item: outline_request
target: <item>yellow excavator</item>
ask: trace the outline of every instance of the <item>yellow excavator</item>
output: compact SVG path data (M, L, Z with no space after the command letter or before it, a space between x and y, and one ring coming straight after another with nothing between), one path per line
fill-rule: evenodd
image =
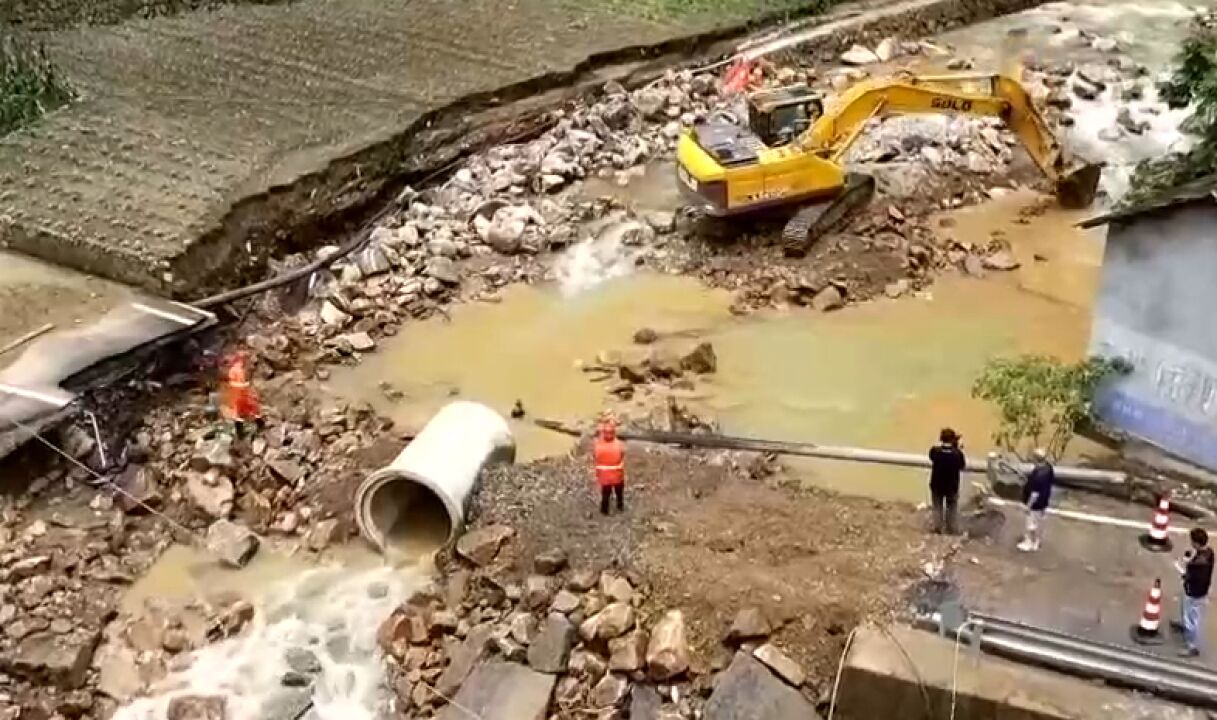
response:
M1019 81L1002 74L963 74L928 76L900 73L857 83L835 97L825 99L802 84L759 91L749 96L747 125L721 113L683 133L677 144L678 182L683 195L710 216L730 216L777 206L798 206L782 233L787 255L802 256L817 238L839 226L852 212L868 203L876 187L873 177L845 171L841 160L872 118L893 114L946 113L1001 117L1045 175L1055 183L1056 196L1064 207L1085 208L1094 201L1102 166L1069 158Z

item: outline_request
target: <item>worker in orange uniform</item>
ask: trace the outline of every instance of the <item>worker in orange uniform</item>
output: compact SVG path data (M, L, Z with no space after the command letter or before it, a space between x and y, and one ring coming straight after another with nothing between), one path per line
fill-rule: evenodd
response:
M234 423L238 437L243 434L245 423L252 423L260 420L260 404L257 395L250 382L249 357L245 351L239 351L231 356L226 363L222 382L221 403L221 413L228 420Z
M596 478L601 494L601 514L608 515L611 496L615 494L618 512L624 512L624 501L623 497L625 477L624 462L624 444L616 437L615 421L609 416L601 422L598 435L594 444L594 461Z

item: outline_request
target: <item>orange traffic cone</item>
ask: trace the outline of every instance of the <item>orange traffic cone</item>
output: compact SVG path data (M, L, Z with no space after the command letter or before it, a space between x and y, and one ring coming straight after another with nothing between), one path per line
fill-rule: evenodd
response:
M1131 627L1131 637L1135 642L1145 645L1154 645L1163 643L1163 637L1160 631L1160 625L1162 610L1162 592L1160 579L1155 579L1145 602L1139 622Z
M1168 494L1163 493L1159 499L1157 507L1152 517L1148 533L1142 534L1139 538L1141 545L1148 550L1156 552L1167 552L1172 550L1173 544L1169 536L1170 512L1170 503Z

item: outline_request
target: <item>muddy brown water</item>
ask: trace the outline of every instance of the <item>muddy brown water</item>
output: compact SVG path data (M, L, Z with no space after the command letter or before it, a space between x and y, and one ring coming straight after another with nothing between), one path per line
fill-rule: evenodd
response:
M409 325L358 366L335 372L329 388L343 396L368 401L403 425L419 426L440 406L457 396L485 402L506 414L518 398L533 417L582 418L596 413L605 403L604 389L579 367L601 353L629 346L633 332L643 326L680 337L670 343L683 348L703 338L715 344L720 370L684 396L695 409L716 416L725 432L768 438L918 451L928 446L944 424L959 429L972 452L987 451L996 420L988 407L970 397L970 385L990 356L1033 351L1073 360L1083 354L1089 334L1090 306L1102 253L1102 237L1073 227L1085 214L1048 210L1019 224L1019 210L1041 199L1022 191L953 214L939 233L984 245L994 230L1004 231L1023 267L981 278L947 275L927 292L895 300L882 299L826 315L803 309L767 312L743 320L729 314L730 294L706 288L694 279L642 273L612 280L570 298L551 287L513 287L498 302L455 308L450 319ZM923 471L822 461L798 461L794 465L810 482L848 492L916 501L924 495ZM570 439L540 430L524 421L514 423L522 460L568 451ZM387 400L381 384L387 382L405 395L397 401Z

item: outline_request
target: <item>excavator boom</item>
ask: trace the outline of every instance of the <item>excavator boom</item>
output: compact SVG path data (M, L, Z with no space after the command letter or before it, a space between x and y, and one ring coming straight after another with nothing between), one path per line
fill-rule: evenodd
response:
M882 115L940 113L998 117L1009 127L1044 174L1055 183L1058 200L1067 207L1087 207L1093 202L1101 172L1100 166L1077 161L1069 158L1027 92L1019 82L1005 75L973 74L926 76L899 74L890 77L860 82L847 90L828 104L823 114L798 141L805 151L825 154L838 163L871 118Z
M901 73L887 77L864 80L827 101L803 85L775 88L750 95L748 122L712 119L683 134L677 145L678 179L682 192L712 215L733 215L775 205L800 207L783 232L787 254L801 256L816 238L842 224L854 209L868 202L874 190L874 179L844 171L843 156L866 129L871 118L894 114L962 114L1000 118L1021 142L1032 159L1053 183L1060 204L1077 209L1093 203L1102 167L1070 159L1020 83L1010 76L998 74L967 74L924 76Z

